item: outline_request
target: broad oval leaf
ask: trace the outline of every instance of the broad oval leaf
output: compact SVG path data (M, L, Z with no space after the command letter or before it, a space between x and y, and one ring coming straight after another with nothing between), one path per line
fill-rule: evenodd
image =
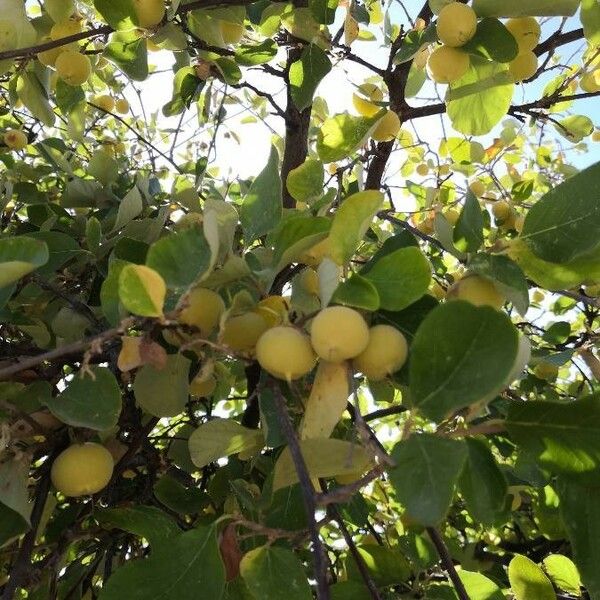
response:
M517 554L511 561L508 568L508 575L512 590L516 600L531 600L534 598L537 600L556 600L556 595L550 581L541 568L525 556Z
M49 252L46 243L26 236L21 236L17 237L8 237L0 240L0 288L6 287L17 281L37 268L46 264L49 258Z
M298 201L307 202L318 198L323 194L324 176L324 171L322 162L313 158L309 158L300 165L290 171L287 178L286 185L289 192L294 199Z
M166 291L166 286L164 280L155 270L143 265L130 264L123 267L119 275L119 298L124 307L132 313L137 315L149 317L157 317L162 315Z
M315 44L307 44L303 50L300 59L291 64L289 70L290 93L296 107L301 111L312 104L313 96L319 84L331 69L331 62L328 56L320 47Z

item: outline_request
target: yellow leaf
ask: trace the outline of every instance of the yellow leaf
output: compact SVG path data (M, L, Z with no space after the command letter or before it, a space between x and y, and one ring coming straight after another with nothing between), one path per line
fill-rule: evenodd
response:
M140 347L142 338L136 337L122 337L122 347L118 357L117 364L118 368L123 372L132 370L142 365L143 363L140 353Z
M142 316L151 317L157 317L162 315L164 302L166 294L166 285L159 273L152 269L143 265L130 264L122 269L119 279L119 296L122 303L131 313Z
M345 18L344 25L344 41L346 46L350 46L359 36L359 28L358 23L350 13L350 11L348 11Z

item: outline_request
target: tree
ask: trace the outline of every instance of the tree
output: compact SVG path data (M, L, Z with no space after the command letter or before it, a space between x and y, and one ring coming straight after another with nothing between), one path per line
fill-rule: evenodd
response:
M600 598L600 356L600 162L592 164L600 90L600 7L595 0L427 2L264 0L43 0L38 4L1 0L0 51L2 110L0 276L0 599L293 599ZM270 144L269 153L227 154L245 136ZM342 91L327 82L343 73L354 106L336 114ZM156 114L150 106L168 85L173 96ZM247 178L234 172L258 161L264 166Z

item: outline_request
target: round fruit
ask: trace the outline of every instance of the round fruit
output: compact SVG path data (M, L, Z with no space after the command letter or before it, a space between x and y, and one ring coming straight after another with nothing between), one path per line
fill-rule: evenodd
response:
M521 18L512 18L507 21L505 25L517 42L520 52L533 50L539 42L541 34L541 28L535 17L523 17Z
M44 4L44 8L55 23L63 21L69 18L73 13L75 9L73 0L45 0Z
M493 204L492 208L492 212L494 216L497 220L502 222L506 220L511 216L512 212L512 208L509 202L505 201L498 201Z
M164 0L133 0L133 5L139 26L143 28L150 28L154 27L160 23L165 15L166 9Z
M209 397L213 393L216 388L217 383L215 378L212 374L207 377L203 378L197 378L193 379L190 385L190 394L194 396L203 397Z
M70 50L66 50L60 54L56 60L55 66L58 76L67 84L73 86L78 86L84 84L91 74L92 69L90 60L87 56L76 51Z
M115 102L113 98L109 95L101 95L94 98L92 103L99 107L104 111L109 112L113 112L115 106Z
M51 479L55 488L66 496L75 497L94 494L106 487L112 476L114 465L112 454L105 447L99 444L90 442L82 444L74 444L63 451L55 460L51 469Z
M425 163L421 163L416 167L416 171L418 175L423 176L423 177L428 175L429 171L429 166Z
M594 93L600 91L600 70L596 70L590 73L586 73L581 79L579 84L581 88L584 92L590 93Z
M529 79L534 76L538 68L538 58L532 51L525 51L517 56L509 65L509 71L515 82L520 82Z
M372 138L377 141L384 142L393 140L401 129L401 123L397 113L391 110L388 110L382 119L378 123L372 134Z
M468 54L452 47L445 46L441 46L434 50L428 59L428 70L431 77L435 82L445 84L451 83L461 78L468 70L470 66L470 60Z
M281 296L274 295L261 300L254 311L265 319L270 328L282 323L289 311L289 305L287 300Z
M81 33L82 29L81 22L76 20L68 20L60 22L53 25L50 31L50 37L52 40L56 40L60 39Z
M360 313L353 309L341 306L333 306L321 310L314 319L311 326L311 340L313 348L321 358L330 362L341 362L355 357L365 350L369 341L369 329L366 322Z
M245 28L242 24L234 23L226 21L220 21L220 29L223 40L226 44L235 44L239 42L244 33Z
M439 170L438 169L439 176L443 177L449 175L451 171L450 166L446 164L442 164L444 165L440 165Z
M592 135L592 141L595 142L600 142L600 130L595 130Z
M498 310L503 306L505 299L492 282L484 278L477 275L469 275L456 282L450 289L448 295L448 299L457 299L467 301L477 306L490 306Z
M445 45L451 47L460 47L467 43L475 34L477 27L477 17L475 11L470 7L464 4L458 2L454 2L443 7L439 14L436 27L439 40Z
M383 92L376 84L366 83L358 86L358 93L353 93L352 100L354 107L359 114L363 116L370 117L376 114L382 107L374 103L383 101Z
M486 186L485 185L482 181L478 180L473 181L469 183L469 187L470 191L477 197L481 197L484 194L486 190Z
M225 303L219 294L209 289L198 287L191 291L187 297L187 305L180 313L178 319L180 323L198 328L201 335L205 337L209 336L219 323L221 316L225 310Z
M545 362L541 362L535 366L534 371L535 376L539 378L548 381L555 381L558 375L559 367L551 363Z
M265 319L260 315L254 312L250 312L237 316L231 317L225 322L221 336L221 342L236 352L251 352L255 347L257 342L261 336L269 327Z
M291 326L277 326L266 331L260 338L256 346L256 357L262 368L276 378L288 381L294 380L304 376L312 370L316 362L316 357L311 346L309 337L301 331Z
M9 149L16 150L21 150L25 148L28 144L28 140L27 136L23 131L11 129L6 131L3 137L4 143Z
M125 99L121 98L116 100L115 105L116 111L121 114L126 114L129 112L130 108L129 102Z
M397 329L388 325L376 325L369 330L369 337L368 344L364 351L355 358L353 362L356 370L362 372L364 376L373 381L378 381L395 372L401 368L405 362L408 354L408 346L404 335Z
M59 45L59 47L40 52L36 55L41 64L50 67L54 67L56 60L61 53L65 50L65 47ZM48 42L51 38L43 38L42 43Z
M460 216L460 214L458 210L454 209L449 209L445 211L444 210L443 214L448 222L453 226L456 224Z

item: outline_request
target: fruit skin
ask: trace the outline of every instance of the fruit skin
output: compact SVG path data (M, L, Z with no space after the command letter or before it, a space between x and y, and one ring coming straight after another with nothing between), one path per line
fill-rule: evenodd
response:
M116 111L120 114L126 114L129 112L130 108L129 102L125 99L120 98L116 100L115 105Z
M468 70L470 66L470 60L468 54L452 47L442 46L434 50L430 56L428 62L428 73L435 82L445 84L451 83L461 78Z
M261 300L258 304L254 312L262 316L269 326L272 327L282 324L289 311L289 305L287 300L281 296L273 295Z
M460 47L467 43L475 34L477 27L477 18L476 14L472 8L459 2L454 2L443 7L439 14L436 27L439 40L445 45L451 47Z
M101 95L94 98L92 102L97 106L107 112L113 112L115 105L115 100L109 95Z
M369 331L369 339L368 344L364 351L355 358L353 362L355 369L360 372L371 381L379 381L400 369L406 361L408 354L408 347L406 339L399 330L389 325L382 324L373 326Z
M193 379L190 385L190 394L194 396L203 397L207 397L211 395L216 388L217 383L215 377L212 375L207 376L209 377L201 378L197 377Z
M3 139L5 145L12 150L21 150L25 148L28 144L28 140L27 135L23 132L19 130L10 129L5 132Z
M595 130L597 131L594 131L591 137L593 142L600 142L600 130Z
M297 328L290 326L277 326L266 331L260 338L256 346L256 357L262 368L276 378L288 381L300 378L307 374L315 367L316 357L311 346L309 337Z
M90 59L85 55L73 50L66 50L60 54L56 60L55 66L58 76L67 84L73 86L79 86L86 82L92 71Z
M50 67L54 67L57 59L60 54L65 50L65 47L59 45L59 47L40 52L36 55L41 64ZM50 41L50 38L44 38L40 41L43 43Z
M55 488L66 496L75 497L94 494L106 487L112 477L114 465L112 454L105 447L96 443L89 442L82 444L73 444L63 451L55 460L51 469L51 479Z
M225 310L225 303L219 294L210 289L198 287L191 291L187 297L186 301L187 305L179 314L178 321L184 324L196 327L200 330L200 334L205 337L209 336L219 323L221 316Z
M445 211L444 210L443 214L448 222L453 226L456 224L460 216L460 214L458 210L454 209L449 209Z
M220 340L224 345L237 352L251 353L254 349L259 339L262 335L269 327L265 319L260 315L254 312L249 312L244 314L229 318L225 323L222 330Z
M427 176L429 172L429 166L425 163L420 163L416 168L416 173L421 176Z
M509 63L509 71L515 82L520 82L529 79L534 76L538 68L538 58L532 51L525 51L517 56L513 61Z
M164 0L133 0L133 6L137 17L138 25L143 28L150 28L154 27L160 23L165 15L166 9Z
M600 70L596 70L590 73L586 73L581 79L579 84L581 88L584 92L590 93L594 93L600 91Z
M467 275L454 284L450 289L447 296L450 299L455 299L468 301L476 306L490 306L498 310L502 309L505 299L492 282L484 278L477 275Z
M361 314L355 310L344 306L333 306L321 310L313 320L311 327L311 342L315 351L321 358L330 362L339 362L356 357L367 348L369 340L369 328Z
M53 25L50 32L50 37L52 40L56 40L71 36L76 34L81 33L82 29L81 22L74 20L66 20Z
M379 87L374 84L366 83L358 87L358 93L354 93L352 97L352 101L355 109L360 115L368 117L374 116L382 107L373 102L381 102L383 99L383 93Z
M384 142L393 140L401 129L401 123L397 113L389 109L381 120L380 120L372 134L372 138L377 141Z
M494 216L497 220L502 222L508 219L512 214L512 208L509 202L505 201L498 201L493 204L492 208L492 212Z
M535 17L525 17L521 18L511 18L504 24L517 42L520 52L533 50L539 42L541 34L541 28Z
M474 180L469 184L469 188L473 194L477 197L481 197L485 192L486 191L486 187L484 183L482 181L478 180Z
M536 365L533 371L536 377L550 382L555 381L558 375L559 370L558 366L551 363L545 362L541 362Z

